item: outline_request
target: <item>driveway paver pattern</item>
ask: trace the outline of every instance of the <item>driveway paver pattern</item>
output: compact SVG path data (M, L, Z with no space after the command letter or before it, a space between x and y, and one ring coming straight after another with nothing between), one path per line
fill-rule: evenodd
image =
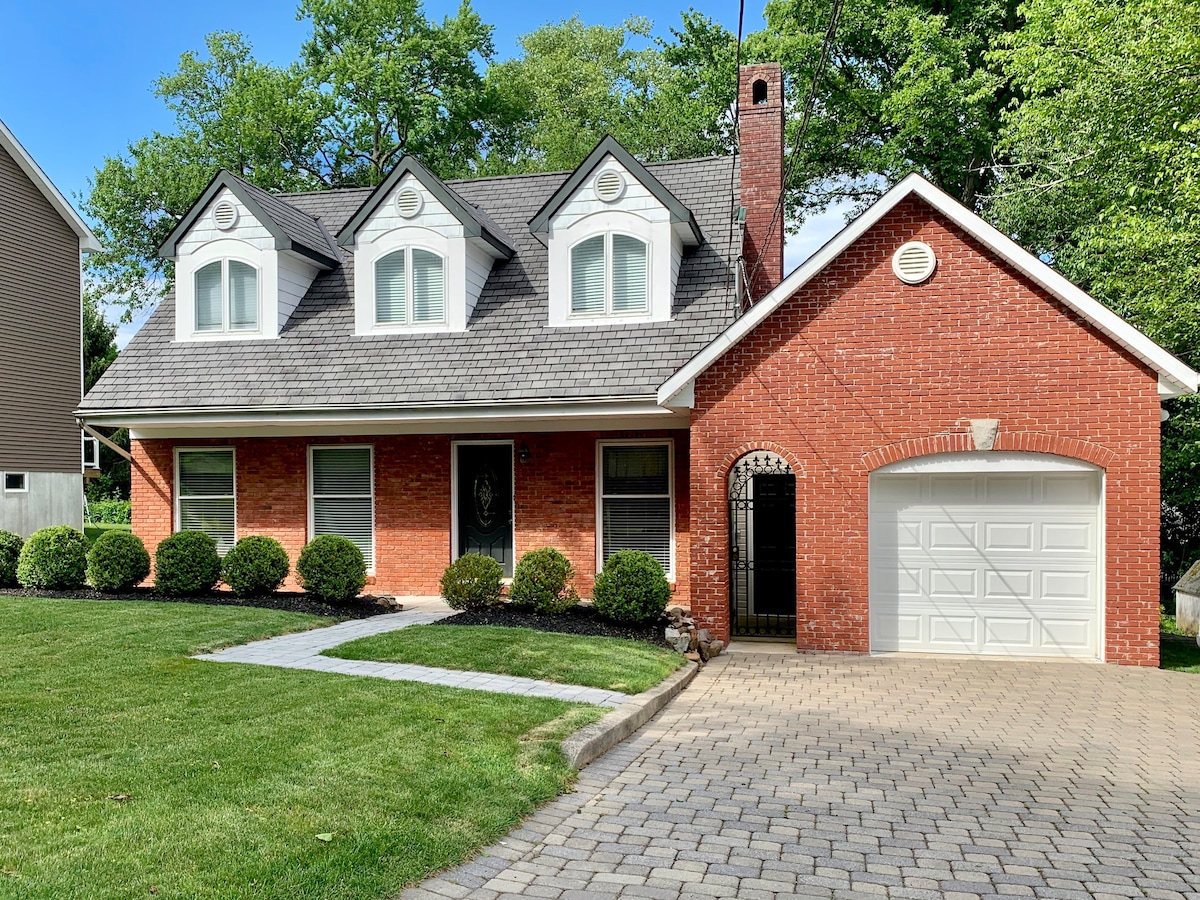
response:
M1177 673L1077 663L739 652L711 662L690 687L639 734L582 772L576 793L555 800L474 860L404 892L404 900L439 898L681 898L882 897L966 899L996 895L1081 900L1136 897L1200 899L1200 678Z

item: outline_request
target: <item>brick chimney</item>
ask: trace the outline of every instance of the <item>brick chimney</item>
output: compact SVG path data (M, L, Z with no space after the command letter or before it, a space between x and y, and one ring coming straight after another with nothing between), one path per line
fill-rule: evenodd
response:
M743 285L743 303L755 303L782 281L784 232L783 211L779 213L773 229L771 223L783 189L783 151L784 129L783 82L781 66L776 62L742 66L739 71L738 113L739 117L741 205L746 209L743 249L745 275L750 281L748 293Z

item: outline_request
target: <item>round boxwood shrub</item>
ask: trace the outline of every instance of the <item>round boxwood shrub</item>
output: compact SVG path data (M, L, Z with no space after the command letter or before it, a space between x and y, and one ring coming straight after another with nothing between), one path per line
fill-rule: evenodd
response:
M349 602L357 596L366 584L366 564L362 553L356 545L344 537L333 535L322 535L309 542L302 550L296 565L296 570L304 589L321 600L336 604Z
M476 553L466 553L445 569L441 581L441 592L448 605L454 610L470 610L497 606L501 601L503 569L500 563L492 557Z
M142 540L131 532L120 530L102 532L87 553L87 564L86 575L88 583L98 590L111 592L125 590L138 584L149 576L150 570L150 558Z
M58 590L77 589L84 584L86 568L87 540L81 532L68 526L53 526L34 532L18 554L17 579L22 587Z
M204 532L185 529L170 536L159 543L155 555L155 589L161 593L174 596L185 596L206 593L212 589L220 578L221 562L215 540Z
M239 597L253 597L271 593L277 590L287 576L290 569L290 563L287 553L278 541L268 536L250 536L240 539L226 555L222 563L221 578Z
M559 551L550 546L525 553L517 564L509 594L510 601L514 606L542 614L552 614L564 611L577 604L578 598L573 586L574 570L569 560Z
M637 624L652 620L662 615L670 598L670 586L658 561L648 553L638 550L620 550L611 555L596 578L593 591L593 601L598 613L618 623Z
M18 584L17 571L19 556L25 541L19 535L5 531L0 531L0 587L14 587Z

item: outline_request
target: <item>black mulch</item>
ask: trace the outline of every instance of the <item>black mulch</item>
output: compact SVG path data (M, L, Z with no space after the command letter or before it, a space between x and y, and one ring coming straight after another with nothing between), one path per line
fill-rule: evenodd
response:
M612 637L636 640L666 647L663 625L658 623L636 626L616 624L600 617L593 607L580 605L561 613L550 615L538 615L505 605L497 608L461 612L439 621L439 625L483 625L526 628L543 631L578 635Z
M8 596L100 600L125 600L193 603L222 606L252 607L338 618L363 619L394 611L394 607L383 605L375 597L361 596L350 603L336 606L320 602L308 594L297 592L279 592L261 597L239 598L228 592L215 591L205 594L185 597L162 595L149 588L135 588L122 592L106 593L87 588L68 591L39 590L19 588L2 588L0 595Z

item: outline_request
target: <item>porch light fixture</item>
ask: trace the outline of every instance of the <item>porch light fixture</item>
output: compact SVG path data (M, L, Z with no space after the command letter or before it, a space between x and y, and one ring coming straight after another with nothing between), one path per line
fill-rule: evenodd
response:
M531 460L532 454L526 443L523 440L517 448L516 453L518 461L523 464L527 464Z

